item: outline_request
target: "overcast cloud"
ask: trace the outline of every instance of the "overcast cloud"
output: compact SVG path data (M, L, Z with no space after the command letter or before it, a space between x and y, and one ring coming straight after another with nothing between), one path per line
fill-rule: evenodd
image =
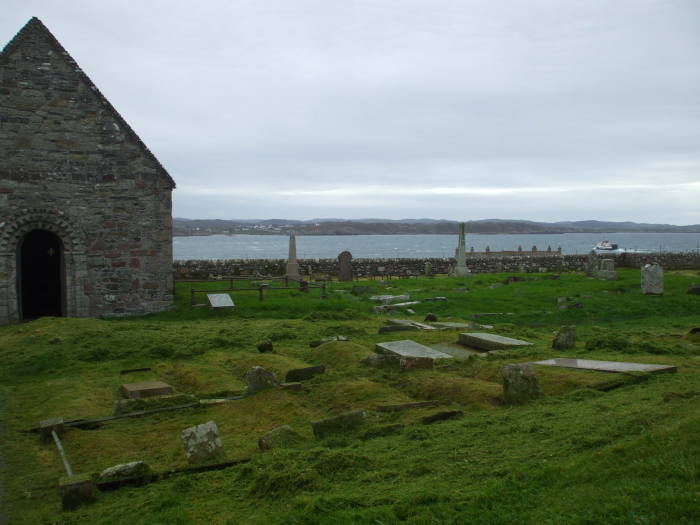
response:
M700 2L651 0L415 0L141 1L3 0L0 34L1 47L34 15L42 20L161 161L178 184L174 197L174 216L194 218L267 218L360 217L405 218L573 220L595 219L700 224Z

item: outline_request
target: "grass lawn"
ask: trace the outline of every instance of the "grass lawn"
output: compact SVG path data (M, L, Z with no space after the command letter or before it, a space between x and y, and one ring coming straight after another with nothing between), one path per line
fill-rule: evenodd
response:
M44 318L26 324L0 327L0 417L4 511L16 525L71 524L215 525L234 524L462 524L466 523L599 524L700 523L700 337L687 334L700 324L700 297L684 293L700 276L698 272L667 272L664 297L642 296L638 270L620 269L618 281L602 281L575 274L519 274L523 280L502 284L510 274L482 274L471 277L333 283L325 300L318 291L268 290L260 303L257 291L233 291L234 311L189 307L190 287L220 289L217 283L178 283L174 311L142 317L112 320ZM304 390L269 389L233 402L112 421L92 429L68 428L62 441L74 472L94 475L115 464L144 459L156 473L188 466L180 441L180 430L213 419L219 426L227 459L252 459L224 470L175 475L151 484L98 493L94 502L72 511L62 511L57 485L64 471L54 444L43 444L28 430L47 418L81 419L112 415L121 384L159 379L196 398L222 397L243 391L246 371L257 364L283 378L290 369L325 364L326 373L304 382ZM533 342L533 346L458 360L439 361L433 370L374 369L361 364L377 342L407 339L430 345L457 341L457 330L377 334L377 329L390 317L422 321L431 312L441 321L475 321L493 326L490 332ZM659 374L607 391L592 388L619 375L536 366L542 397L523 406L503 404L499 370L504 364L565 357L677 365L679 372ZM310 422L352 409L366 409L367 422L356 431L315 440ZM370 294L409 294L414 301L443 295L447 301L424 301L414 306L415 313L373 314ZM291 447L260 452L256 442L265 432L287 423L305 439ZM554 329L574 324L579 338L575 349L563 352L550 348ZM436 399L443 405L396 412L377 412L376 405ZM462 418L426 425L420 418L442 410L462 410ZM329 342L312 349L310 341L338 335L347 336L349 342ZM259 353L255 345L267 339L275 345L272 353ZM120 376L120 369L148 367L152 370ZM370 287L373 292L351 293L356 285Z

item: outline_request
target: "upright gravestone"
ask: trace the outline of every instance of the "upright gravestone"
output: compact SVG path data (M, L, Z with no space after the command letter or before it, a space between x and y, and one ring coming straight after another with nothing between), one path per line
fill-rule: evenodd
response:
M216 423L213 420L206 423L187 428L181 432L181 440L187 457L190 462L204 461L216 458L223 452L223 446Z
M522 404L539 396L539 387L537 379L530 364L514 364L502 367L501 371L503 382L503 393L506 403L511 404Z
M470 271L466 266L466 257L465 234L465 223L461 221L459 228L458 246L456 252L456 264L450 272L450 277L463 277L468 276L472 273Z
M424 275L427 276L432 276L432 266L430 262L428 261L427 260L424 264Z
M339 267L339 281L353 281L352 263L351 265L352 258L352 254L348 251L343 251L338 255Z
M570 325L566 326L563 326L556 332L552 342L552 349L563 350L575 348L576 336L576 329L575 325Z
M296 254L296 244L295 235L294 231L291 231L289 239L289 249L288 260L286 266L286 277L290 279L296 280L300 280L299 265L297 261Z
M249 395L261 390L277 387L279 383L274 373L267 370L259 366L254 366L247 372L244 379L246 384L245 394Z
M600 261L600 267L596 274L597 278L608 280L617 280L617 273L615 270L615 264L613 259L604 259Z
M587 255L586 262L586 275L590 277L594 276L597 269L597 257L595 251L591 250Z
M662 267L657 263L645 264L641 269L641 285L642 293L646 295L664 295L664 276Z

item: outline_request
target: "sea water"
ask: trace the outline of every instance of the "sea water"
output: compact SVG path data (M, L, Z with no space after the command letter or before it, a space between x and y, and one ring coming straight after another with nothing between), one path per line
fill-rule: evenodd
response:
M600 241L606 239L626 250L657 252L700 252L700 233L568 233L559 234L468 234L466 241L467 251L472 246L476 252L483 252L487 246L493 251L516 251L520 245L524 251L531 251L533 244L540 251L545 251L549 245L553 251L561 247L563 254L586 254ZM336 258L339 253L346 250L351 252L354 258L425 258L454 256L458 235L347 235L343 236L296 236L297 258L303 259ZM288 237L284 235L223 235L175 237L173 241L174 258L178 260L197 259L286 259L288 254Z

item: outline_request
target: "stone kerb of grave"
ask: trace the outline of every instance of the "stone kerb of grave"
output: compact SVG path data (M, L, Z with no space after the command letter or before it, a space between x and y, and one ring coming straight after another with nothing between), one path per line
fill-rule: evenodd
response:
M59 490L62 502L62 508L65 510L71 510L76 508L83 504L94 500L93 488L94 488L93 480L89 474L84 474L80 475L72 475L61 477L59 481Z
M463 412L456 410L452 410L448 411L444 411L438 412L424 417L420 420L424 424L431 424L436 422L459 418L463 417Z
M458 343L477 349L487 351L514 348L533 345L532 343L525 341L493 334L474 332L469 332L465 333L459 333Z
M61 436L65 432L64 419L62 418L53 418L51 419L43 420L39 422L39 429L40 441L44 443L48 443L53 441L52 432L56 432L57 436Z
M689 288L686 293L692 295L700 295L700 284L695 284L694 282Z
M311 379L317 375L325 373L325 366L319 365L320 366L315 366L297 369L295 369L288 371L285 377L285 382L297 382L306 380Z
M664 295L664 273L662 267L656 263L644 265L641 269L641 289L643 294L648 295Z
M319 340L311 341L309 345L312 349L328 342L334 342L338 341L342 342L351 340L347 337L343 336L332 336L330 337L323 338Z
M131 399L156 396L169 395L173 394L173 388L168 384L161 381L153 381L151 382L144 382L125 384L121 385L121 391L124 396Z
M366 415L364 410L354 410L339 415L323 419L312 423L313 434L318 438L322 438L328 435L336 433L340 433L356 429L364 423Z
M562 326L555 334L552 343L552 348L560 350L571 349L575 348L576 336L576 326L572 325Z
M410 340L401 340L397 341L376 343L375 351L379 354L385 354L397 356L400 358L419 358L440 359L452 359L453 356L433 349Z
M181 433L181 440L188 459L191 462L207 461L219 457L223 451L223 445L219 433L218 427L214 421L209 422L184 429Z
M537 378L532 368L529 364L514 364L502 367L501 372L503 383L503 392L505 403L514 404L521 404L540 396L539 387Z
M248 395L258 391L279 386L279 383L274 373L271 372L259 366L253 366L246 374L244 379L246 384L245 394Z

